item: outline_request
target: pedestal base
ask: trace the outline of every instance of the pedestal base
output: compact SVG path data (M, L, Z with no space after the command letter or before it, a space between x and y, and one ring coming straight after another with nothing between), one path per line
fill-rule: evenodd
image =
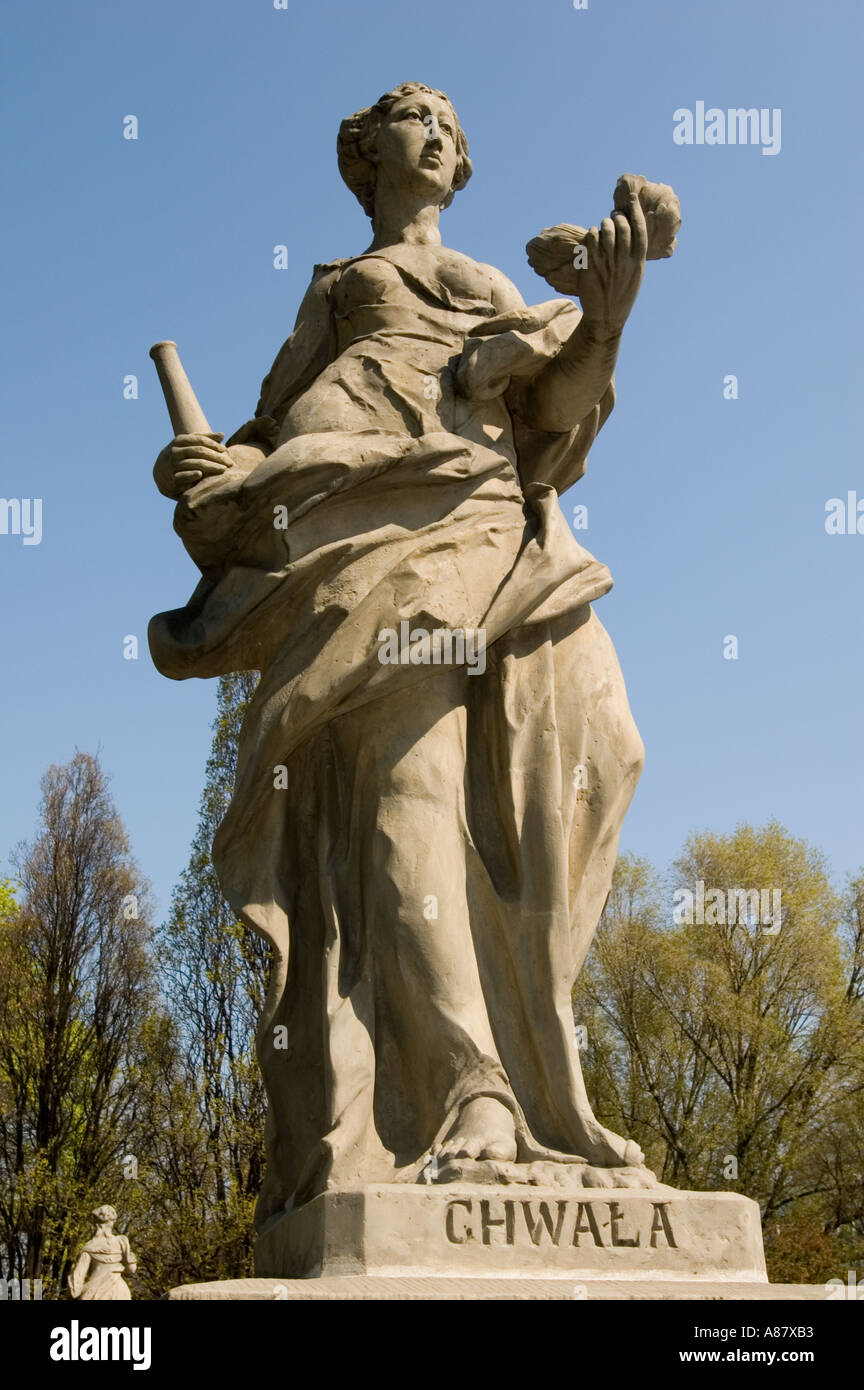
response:
M279 1280L365 1276L389 1279L479 1279L597 1281L696 1281L754 1283L767 1281L758 1204L738 1194L678 1192L668 1188L580 1190L462 1183L455 1185L377 1185L354 1191L324 1193L294 1212L276 1218L260 1236L256 1246L256 1274Z
M388 1279L371 1276L348 1276L341 1278L286 1280L255 1278L182 1285L172 1289L167 1296L168 1301L522 1301L771 1301L826 1301L825 1285L784 1285L753 1282L670 1281L648 1279L575 1283L567 1279L451 1278Z

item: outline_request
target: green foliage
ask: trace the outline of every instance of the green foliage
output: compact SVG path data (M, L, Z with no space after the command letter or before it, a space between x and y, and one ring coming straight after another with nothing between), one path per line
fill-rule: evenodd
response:
M5 880L0 911L0 1272L7 1277L40 1278L49 1297L63 1283L71 1255L71 1244L94 1194L117 1182L116 1148L134 1128L137 1099L133 1073L140 1024L155 1005L149 942L147 887L131 857L125 832L111 802L103 772L95 759L78 752L67 766L50 768L43 778L40 826L35 839L15 856L19 877L15 895Z
M843 899L832 890L821 854L773 823L759 830L742 824L729 837L704 832L689 839L670 884L663 886L644 862L622 857L597 939L574 991L574 1018L586 1026L590 1045L582 1056L587 1084L602 1122L638 1139L661 1180L693 1189L735 1189L759 1200L774 1277L800 1278L840 1256L864 1263L864 1192L859 1161L864 1065L862 879L854 882ZM734 921L729 889L779 890L782 901L782 924ZM721 890L719 921L674 920L675 890L695 891L701 881L705 895ZM824 1240L811 1239L795 1276L794 1242L788 1236L799 1220L808 1231L820 1230Z
M11 923L17 911L17 906L15 894L16 884L12 879L0 878L0 928Z
M197 833L168 916L151 950L146 894L97 761L84 753L45 774L40 832L18 859L20 882L0 878L0 1275L43 1279L46 1298L62 1296L76 1246L92 1233L91 1209L110 1201L139 1255L134 1295L156 1297L177 1282L251 1274L253 1212L262 1176L265 1097L254 1053L254 1038L269 968L268 950L238 924L222 898L210 858L212 837L230 801L240 724L257 678L239 674L219 681L218 705Z
M211 839L230 799L240 727L255 680L242 674L221 680L198 828L166 922L151 941L146 893L97 761L83 754L44 776L40 831L16 857L17 879L0 878L0 1275L43 1279L46 1297L62 1296L76 1246L92 1233L91 1209L106 1200L116 1207L140 1262L132 1284L135 1297L157 1297L179 1282L235 1277L252 1273L253 1211L262 1176L265 1098L253 1046L270 963L265 945L237 922L222 898L210 858ZM667 884L643 860L622 857L601 926L573 995L574 1019L588 1030L582 1069L599 1118L614 1130L637 1138L660 1179L685 1188L739 1190L760 1202L770 1277L783 1282L822 1282L864 1270L864 1191L860 1137L864 1129L864 872L836 893L820 853L775 824L691 836ZM674 894L702 883L705 902L734 888L781 892L779 930L727 911L719 920L688 920Z
M217 712L198 825L187 866L174 893L168 921L159 932L158 957L161 987L176 1028L172 1063L165 1073L163 1093L152 1098L158 1114L166 1089L173 1097L153 1162L164 1183L155 1200L171 1217L169 1236L158 1254L164 1268L176 1270L175 1282L252 1274L253 1209L263 1176L266 1098L253 1047L259 1015L262 1010L269 971L269 948L237 922L223 898L210 858L213 836L230 802L241 722L257 678L244 672L219 680Z

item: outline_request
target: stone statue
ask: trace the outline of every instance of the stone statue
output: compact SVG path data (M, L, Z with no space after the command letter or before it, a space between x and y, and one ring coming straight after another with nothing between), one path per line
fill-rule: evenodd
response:
M84 1301L110 1301L131 1300L131 1293L122 1275L135 1273L137 1265L127 1237L113 1233L113 1226L117 1219L117 1212L109 1204L95 1208L92 1215L97 1224L96 1233L82 1248L68 1281L69 1291L73 1299Z
M670 254L679 220L673 191L628 175L618 182L614 213L597 228L554 227L530 244L531 261L553 283L580 295L528 307L502 272L442 246L438 218L472 174L467 141L448 97L419 83L404 83L340 125L339 172L372 220L373 240L363 253L317 265L291 334L264 380L255 416L226 441L210 428L167 344L155 350L177 432L153 470L159 490L176 501L175 528L203 576L187 606L152 619L149 644L158 670L175 679L260 669L262 678L243 725L233 799L212 851L224 894L240 919L272 943L274 968L257 1044L269 1095L268 1166L258 1211L259 1231L323 1193L352 1191L370 1184L536 1181L537 1172L610 1187L653 1185L636 1142L606 1130L594 1116L582 1081L570 996L609 891L621 824L642 768L643 752L612 643L590 605L612 587L610 571L575 541L557 499L582 476L590 446L614 404L613 373L623 328L637 296L646 259Z

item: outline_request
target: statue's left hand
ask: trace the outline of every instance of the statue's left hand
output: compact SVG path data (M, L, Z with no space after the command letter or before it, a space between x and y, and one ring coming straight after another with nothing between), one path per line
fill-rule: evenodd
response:
M638 294L643 274L648 243L645 215L637 195L630 194L626 212L615 212L603 221L600 228L591 227L583 242L587 255L587 264L581 273L579 292L586 329L604 337L615 337L621 332Z

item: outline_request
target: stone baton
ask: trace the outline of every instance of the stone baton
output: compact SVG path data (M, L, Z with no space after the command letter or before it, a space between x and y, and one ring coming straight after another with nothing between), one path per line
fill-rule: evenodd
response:
M172 425L175 435L186 434L206 434L213 433L195 394L180 360L175 342L169 340L159 342L151 347L149 355L154 361Z

